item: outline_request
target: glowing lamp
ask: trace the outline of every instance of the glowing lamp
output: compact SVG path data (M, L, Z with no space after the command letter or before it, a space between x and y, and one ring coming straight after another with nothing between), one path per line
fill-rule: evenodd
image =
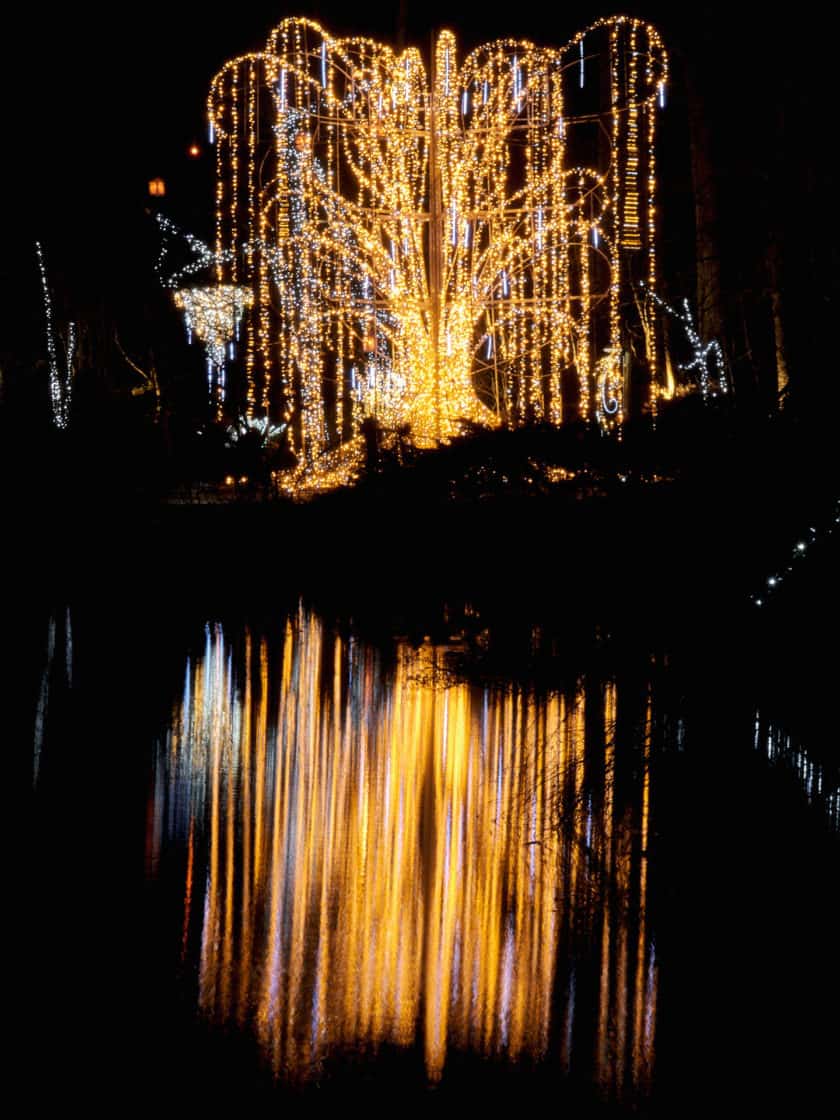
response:
M187 152L190 158L194 159L198 158L201 154L201 150L198 144L192 143L188 148Z
M150 196L157 197L164 197L166 193L165 181L161 178L154 178L148 182L148 192Z

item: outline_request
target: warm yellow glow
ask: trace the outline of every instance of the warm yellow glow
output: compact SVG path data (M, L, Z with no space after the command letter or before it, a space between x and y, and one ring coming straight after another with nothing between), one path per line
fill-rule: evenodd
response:
M252 305L253 299L250 290L225 285L203 288L187 288L176 292L174 297L176 306L185 313L189 330L193 331L199 339L210 347L219 347L223 350L233 338L244 310ZM224 362L223 355L220 364Z
M161 178L156 178L149 181L148 186L148 192L150 196L157 197L162 197L166 195L165 181Z
M212 392L216 398L220 415L225 393L225 367L229 348L237 335L243 314L254 302L252 292L247 288L223 284L213 286L185 288L174 292L174 301L177 308L183 311L189 337L195 335L205 346L208 368L208 381Z
M642 257L633 274L651 287L655 284L655 128L657 101L667 79L667 58L659 34L649 24L623 16L599 21L559 49L506 38L480 47L461 62L452 32L440 33L429 66L414 47L400 53L365 38L336 39L312 21L287 18L271 34L264 52L235 57L213 79L207 109L217 150L216 227L217 278L252 290L255 300L246 331L247 410L275 411L289 426L299 465L292 488L308 486L311 474L330 475L318 462L328 451L334 460L369 415L389 431L408 426L414 444L428 447L455 436L463 421L489 426L596 415L604 426L621 425L625 408L620 306L632 256ZM647 347L652 379L656 376L655 346ZM601 105L601 88L609 89L609 105Z
M357 436L337 447L321 454L313 464L309 465L303 459L292 471L276 472L274 476L275 483L280 491L294 497L306 498L344 486L348 486L357 481L363 469L365 454L364 442L361 436Z
M440 1078L450 1049L541 1059L552 1039L598 1028L597 1080L618 1094L626 1085L625 1061L636 1085L648 1076L653 1058L655 967L644 921L648 874L633 837L647 843L650 795L649 716L641 780L629 796L614 785L616 690L554 694L486 689L448 680L440 649L403 647L389 676L373 649L335 637L302 610L273 641L228 643L220 627L208 632L205 652L189 670L156 783L154 819L167 823L166 843L184 844L184 921L199 959L199 1004L211 1020L252 1024L278 1076L300 1081L316 1078L330 1054L346 1046L363 1051L422 1040L428 1077ZM558 947L573 945L581 930L579 979L558 977ZM594 1039L577 1040L589 1057Z

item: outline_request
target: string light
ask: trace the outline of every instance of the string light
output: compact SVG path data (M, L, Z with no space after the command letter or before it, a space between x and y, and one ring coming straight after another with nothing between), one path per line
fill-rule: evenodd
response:
M264 51L234 58L213 78L207 112L217 147L216 250L201 257L216 268L218 282L251 289L254 297L245 342L249 403L257 395L251 383L261 376L264 411L279 408L299 464L301 487L326 455L340 457L342 440L353 462L360 423L371 416L386 430L409 429L413 444L427 448L456 436L463 421L488 427L562 418L561 386L570 375L578 377L578 415L586 418L593 387L608 378L595 415L619 427L624 415L623 382L616 374L623 251L634 250L653 265L655 222L639 225L638 178L643 173L653 192L652 149L639 150L638 114L656 103L667 80L667 55L654 27L628 17L600 20L560 49L505 38L480 47L458 63L455 36L441 32L428 70L416 48L400 53L366 38L335 39L310 19L286 19L272 31ZM602 41L613 77L610 141L601 168L569 165L574 130L591 128L591 105L576 106L570 51L584 81L584 41ZM271 402L268 386L272 368L279 372L279 392ZM251 169L262 159L261 187ZM629 160L633 166L619 175L612 169Z
M256 434L265 445L277 441L282 435L287 425L273 425L267 417L254 417L240 416L235 423L227 427L227 442L232 445L237 444L245 435Z
M840 499L834 503L833 510L829 519L820 530L815 526L808 526L807 533L801 534L806 539L798 539L791 547L789 562L765 577L762 592L751 595L751 600L756 607L763 607L769 600L771 595L776 593L787 577L795 572L795 566L808 558L812 553L808 551L819 541L820 537L826 538L834 534L840 524Z
M49 373L49 389L52 421L57 428L64 429L69 423L76 340L76 330L74 322L69 324L66 345L65 370L60 372L56 350L52 302L41 243L37 240L35 244L44 309Z
M214 253L202 240L187 232L182 230L170 219L158 213L155 218L161 230L161 246L155 266L156 273L161 284L165 289L176 290L191 277L200 275L231 260L232 251L223 251L219 254ZM183 243L188 253L193 259L170 272L167 268L169 257L173 250L173 244Z
M227 349L235 335L243 313L253 302L253 294L249 289L232 285L217 285L206 287L183 288L174 293L175 306L184 313L188 333L195 336L204 343L207 359L208 387L220 405L225 399Z
M72 386L77 339L75 322L70 321L68 325L65 347L65 361L64 384L63 403L66 422L69 417L69 408Z
M648 295L652 302L680 324L684 331L691 350L691 359L677 367L683 372L696 374L703 399L729 393L724 354L720 343L716 340L703 341L699 334L687 298L683 302L683 311L679 312L654 292L648 290Z

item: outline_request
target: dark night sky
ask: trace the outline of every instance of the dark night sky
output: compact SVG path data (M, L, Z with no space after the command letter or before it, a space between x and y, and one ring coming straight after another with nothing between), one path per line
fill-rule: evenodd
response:
M13 351L15 331L30 332L41 314L32 247L37 236L45 242L52 283L72 314L74 302L84 306L103 293L129 292L148 272L147 180L159 174L167 180L169 213L209 218L211 203L209 159L191 165L184 152L192 139L204 139L204 101L210 78L227 58L262 45L271 27L287 15L312 15L336 33L365 32L394 42L399 22L399 2L373 1L352 14L346 3L304 1L290 5L258 3L230 5L219 19L205 3L146 4L126 10L81 4L47 16L34 6L21 17L5 71L6 155L3 177L4 251L0 260L0 279L8 320L0 348ZM818 62L823 37L807 29L809 5L798 5L805 29L801 35L768 19L765 7L722 5L681 6L654 3L622 7L630 14L648 17L659 26L675 59L675 79L679 82L680 54L693 58L707 77L710 108L724 123L717 138L723 185L745 194L742 169L766 157L768 106L790 97L799 98L806 133L820 113L827 113L820 90L830 84ZM505 14L487 16L484 5L405 1L407 40L425 48L432 30L448 25L458 32L465 47L504 34L560 44L581 27L623 6L603 4L546 9L511 5ZM732 108L720 114L731 86Z

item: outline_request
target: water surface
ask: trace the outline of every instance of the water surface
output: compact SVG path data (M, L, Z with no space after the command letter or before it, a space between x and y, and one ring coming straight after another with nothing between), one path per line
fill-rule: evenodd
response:
M836 982L832 913L839 802L836 771L748 702L734 712L706 685L693 700L674 688L664 657L535 681L470 675L463 643L371 642L301 606L250 624L235 619L192 626L176 674L142 677L160 635L148 633L126 666L102 641L102 625L62 607L48 619L33 697L33 783L43 834L36 872L41 1009L51 999L59 973L71 1019L120 1055L108 1068L121 1084L176 1085L189 1096L222 1085L234 1095L252 1085L306 1104L334 1090L390 1099L477 1101L501 1093L552 1092L571 1116L610 1109L688 1115L696 1097L718 1097L736 1061L736 1096L773 1097L777 1062L788 1063L782 1092L824 1099L831 1035L816 1029L816 1017ZM144 843L143 896L130 896L132 836ZM75 969L59 968L56 945L76 946ZM68 1064L86 1084L92 1067L78 1058Z

